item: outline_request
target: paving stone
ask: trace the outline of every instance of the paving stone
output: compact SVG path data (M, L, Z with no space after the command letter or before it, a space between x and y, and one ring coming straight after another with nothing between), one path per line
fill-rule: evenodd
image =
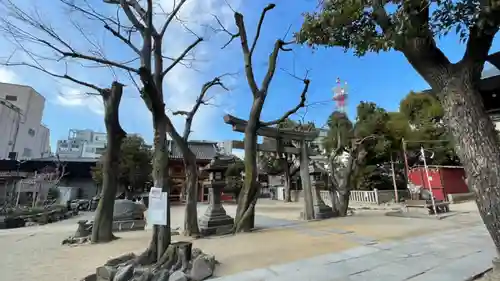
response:
M348 256L349 257L360 257L362 256L371 254L379 251L381 250L373 247L363 246L362 246L360 247L353 248L342 252L342 254L344 254Z
M411 265L404 265L396 263L388 263L377 267L372 270L365 271L355 274L351 275L348 277L350 281L365 281L372 280L395 281L401 281L411 277L421 272L417 270Z
M342 261L335 263L330 263L323 266L331 273L331 277L334 278L348 277L352 275L358 274L362 272L371 271L386 264L388 264L396 260L398 258L390 253L384 252L379 252L367 255Z
M435 233L421 237L411 238L396 242L390 242L367 246L361 246L337 253L328 254L277 266L272 266L268 269L260 269L218 279L213 281L283 281L288 280L335 281L369 281L373 280L394 281L462 281L491 267L491 260L496 255L495 248L484 227L476 227L472 228L465 228L444 233ZM353 235L356 239L361 237Z
M264 268L265 269L258 269L254 270L246 271L233 275L226 276L217 278L210 280L223 281L259 281L268 280L277 276L274 272L268 269Z
M434 280L445 281L464 281L471 277L484 271L491 267L491 261L494 255L489 255L489 253L481 252L472 254L462 258L451 261L435 268L411 279L411 281L430 281Z

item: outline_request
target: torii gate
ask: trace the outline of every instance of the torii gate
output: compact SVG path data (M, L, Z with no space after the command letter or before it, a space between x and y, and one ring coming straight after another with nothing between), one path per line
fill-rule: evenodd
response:
M300 174L302 186L304 194L304 219L309 220L314 219L314 202L310 179L309 170L309 156L315 154L312 150L309 149L308 143L314 140L319 136L320 130L316 129L309 131L299 131L292 129L284 129L264 126L258 128L257 135L274 139L277 141L273 144L257 144L257 151L292 154L299 155L300 163ZM232 126L233 131L244 133L247 123L248 122L230 115L224 115L224 122ZM282 141L295 141L300 143L300 147L284 146ZM233 148L244 148L244 141L233 141Z

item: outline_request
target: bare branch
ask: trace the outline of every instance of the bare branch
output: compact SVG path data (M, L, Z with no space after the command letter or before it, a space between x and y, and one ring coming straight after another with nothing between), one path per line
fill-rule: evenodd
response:
M73 1L65 0L59 0L65 4L72 9L80 12L92 19L100 21L105 29L109 31L112 35L116 37L132 49L136 53L140 56L140 50L132 42L129 34L128 38L121 34L120 30L122 27L120 23L115 21L108 17L106 17L98 13L93 9L87 10L78 5L75 5ZM108 22L113 22L113 24L117 25L117 29L113 28Z
M353 139L353 143L356 145L359 145L368 140L375 139L378 137L375 135L370 135L363 138L354 140Z
M188 0L181 0L181 2L176 6L175 7L168 17L161 30L159 34L160 37L163 37L169 25L176 16L181 8L186 2Z
M199 109L201 105L206 105L207 101L205 98L207 93L209 89L215 86L221 86L224 90L229 91L229 89L222 83L221 79L224 75L216 77L210 81L205 83L202 87L199 95L197 98L195 103L191 111L177 111L172 114L175 115L186 115L186 121L183 136L184 141L187 141L191 132L192 123L195 115Z
M305 106L306 99L306 95L309 87L310 81L309 79L305 79L303 80L304 86L300 98L300 102L292 109L288 111L281 117L275 120L267 122L260 122L260 126L269 126L276 125L283 122L287 119L293 114L295 113L301 108Z
M100 93L101 93L105 90L93 84L77 79L72 76L65 74L64 75L51 72L40 66L35 65L23 62L21 63L10 63L6 62L8 63L3 63L0 65L9 66L24 66L38 70L53 77L64 79L75 83L95 90Z
M196 40L184 50L179 57L177 57L161 74L163 77L185 58L185 56L201 42L203 41L203 38L199 37Z
M276 5L274 4L270 4L264 8L261 14L257 27L256 35L253 41L252 45L250 49L250 56L252 56L261 33L262 26L265 18L266 13L274 8L275 8Z
M220 20L216 15L211 15L214 17L218 24L220 28L221 29L214 29L215 32L223 32L229 35L230 37L230 39L220 48L222 49L226 48L232 41L240 36L240 33L233 33L229 31L225 28Z
M244 22L244 16L240 13L237 12L234 14L235 22L238 28L241 45L244 57L246 77L250 88L254 97L255 98L261 95L261 91L257 85L253 69L252 60L252 52L248 44L248 38L247 33ZM276 66L277 52L279 52L279 46L277 51L273 51L273 53L270 58L270 63L269 68L264 80L265 82L267 77L269 81L268 83L263 83L263 86L269 86L270 81L269 76L272 78L274 72L272 70L271 63L274 57L274 70ZM261 14L261 19L260 24L262 22L267 12L275 7L273 3L264 8ZM254 48L258 38L255 38L254 43L252 43L252 49ZM267 88L263 87L264 96L267 91ZM273 72L270 74L269 70Z
M9 11L9 15L12 19L8 19L5 18L1 20L2 23L0 28L8 35L14 39L18 45L23 45L23 41L37 44L46 47L60 55L59 60L66 58L71 58L97 62L97 63L118 68L137 73L139 71L131 67L122 62L118 62L107 59L103 57L99 57L82 53L78 51L74 48L66 41L49 25L41 21L41 16L32 16L28 14L10 0L5 0L4 4ZM52 42L36 36L32 30L23 30L13 19L41 32L49 38Z
M489 54L488 61L498 69L500 70L500 51L498 52L496 52L490 55Z

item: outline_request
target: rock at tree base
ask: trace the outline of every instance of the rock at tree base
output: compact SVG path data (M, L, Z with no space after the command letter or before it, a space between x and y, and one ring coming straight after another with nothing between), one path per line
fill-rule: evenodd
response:
M165 269L158 271L153 277L151 280L152 281L169 281L169 271Z
M125 254L116 258L113 258L107 261L105 265L110 266L117 266L124 263L132 260L136 258L136 255L133 253L128 253L126 254Z
M96 270L97 281L104 281L113 280L114 277L117 271L117 268L113 266L105 266L107 265L99 267Z
M194 281L199 281L204 280L211 276L213 276L212 275L214 271L216 262L214 256L210 256L205 254L200 254L199 256L194 259L192 263L192 267L189 274L190 279Z
M188 277L184 272L180 271L175 271L169 276L168 281L188 281L189 279Z
M131 279L134 275L134 265L132 264L126 264L128 265L120 266L119 267L113 279L113 281L127 281Z
M105 265L97 268L93 279L84 279L81 281L173 281L200 281L212 277L217 262L214 256L208 255L196 248L192 249L192 242L175 242L170 245L161 261L155 264L143 265L139 265L138 257L131 253L122 255L122 256L108 260ZM91 275L85 278L91 278Z

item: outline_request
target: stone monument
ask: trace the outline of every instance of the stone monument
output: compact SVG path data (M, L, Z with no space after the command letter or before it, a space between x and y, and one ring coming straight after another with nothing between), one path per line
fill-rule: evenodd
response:
M145 207L144 205L128 200L124 199L115 200L114 206L113 221L113 232L125 231L140 230L144 230L146 225L146 221L144 217Z
M224 172L234 159L220 155L216 155L207 166L202 169L209 173L209 180L203 184L209 188L209 205L206 211L199 220L200 233L205 236L211 235L224 234L230 231L234 225L234 219L227 214L221 203L221 193L226 184Z
M313 202L314 216L315 219L321 219L330 218L334 216L333 211L331 206L326 205L321 197L320 191L325 189L326 185L324 177L325 171L319 167L317 163L313 161L309 167L309 171L311 182L311 186L313 198Z

